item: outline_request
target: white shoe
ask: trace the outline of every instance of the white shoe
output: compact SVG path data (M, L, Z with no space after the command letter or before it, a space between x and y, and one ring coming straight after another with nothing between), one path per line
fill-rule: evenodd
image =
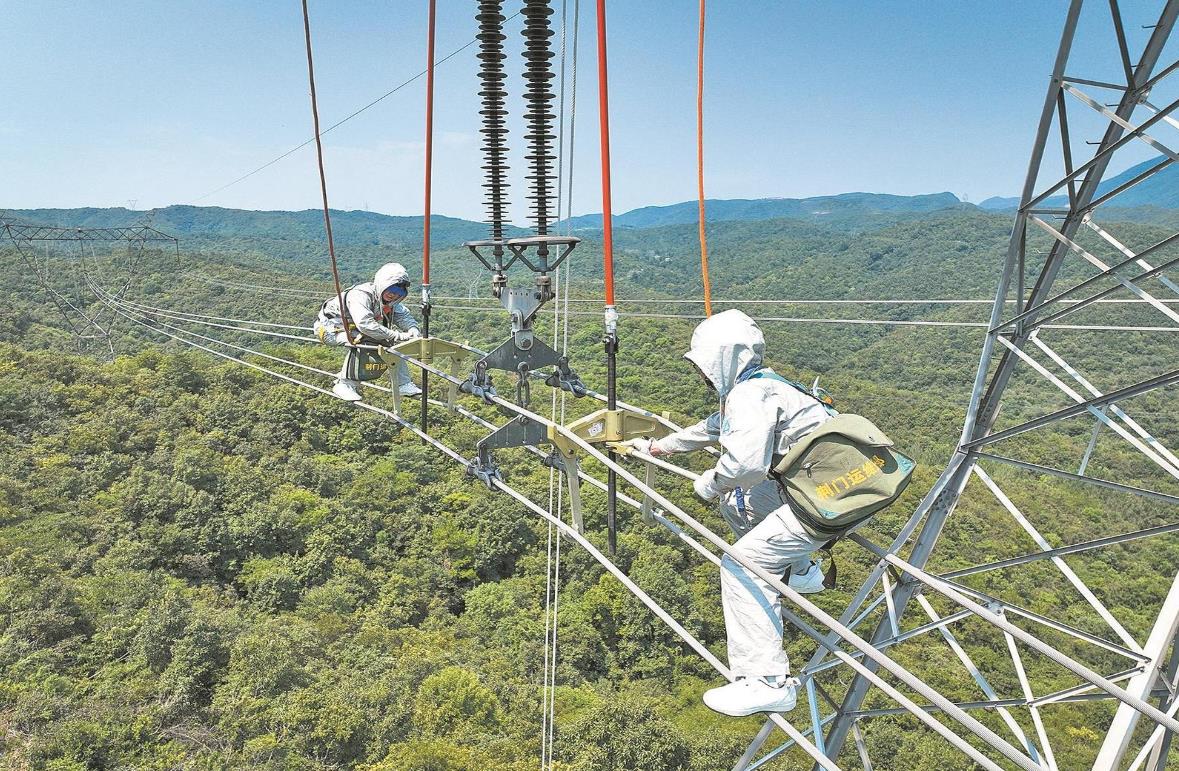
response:
M422 389L412 382L408 382L399 386L399 392L401 396L409 397L421 395Z
M358 390L354 381L344 380L337 380L332 388L332 393L339 398L346 401L353 402L362 400L362 397Z
M797 686L801 683L795 678L790 678L781 686L770 685L761 678L741 678L729 684L706 691L702 697L706 706L719 713L736 717L745 716L763 712L785 712L795 708L797 701Z

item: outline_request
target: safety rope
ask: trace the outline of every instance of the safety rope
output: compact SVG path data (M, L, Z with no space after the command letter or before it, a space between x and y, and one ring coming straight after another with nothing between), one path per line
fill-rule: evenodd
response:
M698 204L698 230L705 316L712 316L711 291L706 231L704 172L704 128L703 119L705 20L706 16L706 0L699 0L699 15L697 57L697 170Z
M349 321L340 282L334 245L325 174L314 73L311 33L307 0L302 0L302 5L312 114L319 176L327 241L334 284L345 339L352 343Z

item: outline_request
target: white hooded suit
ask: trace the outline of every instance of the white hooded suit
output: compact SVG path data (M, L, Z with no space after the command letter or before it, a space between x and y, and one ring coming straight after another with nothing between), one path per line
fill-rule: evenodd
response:
M368 344L392 345L406 338L400 333L418 329L418 325L411 312L399 301L386 309L382 301L381 294L392 286L409 283L409 274L400 263L389 263L378 269L372 282L361 283L348 289L343 293L349 323L352 328L353 341ZM349 339L344 333L338 298L334 295L323 303L313 329L321 342L331 346L349 345ZM407 365L402 361L397 368L399 385L412 383ZM339 377L346 379L350 367L347 357ZM355 356L354 352L350 350L348 356Z
M831 417L816 399L779 380L763 376L773 371L762 366L765 340L755 322L739 310L728 310L710 317L696 328L686 358L696 365L717 391L722 410L690 427L660 440L653 445L663 452L681 452L718 444L723 451L714 469L704 473L696 485L697 494L706 499L721 498L722 514L738 538L733 548L774 575L791 569L792 578L819 574L809 555L823 544L807 533L782 497L776 482L767 478L776 456L781 457L801 438ZM783 629L778 592L727 555L722 559L721 582L730 667L735 675L747 677L784 676L790 671L783 645Z

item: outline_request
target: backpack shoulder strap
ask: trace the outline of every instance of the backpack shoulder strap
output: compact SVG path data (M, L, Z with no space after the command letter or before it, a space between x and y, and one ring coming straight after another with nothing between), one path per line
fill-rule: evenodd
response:
M834 406L834 399L829 393L817 387L809 388L801 383L789 379L771 370L762 369L749 376L749 380L760 378L776 380L790 386L808 396L812 397L822 405L830 415L838 414Z

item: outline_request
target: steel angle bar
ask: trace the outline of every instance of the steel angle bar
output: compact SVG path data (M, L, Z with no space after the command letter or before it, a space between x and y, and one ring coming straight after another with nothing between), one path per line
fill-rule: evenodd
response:
M1141 698L1116 685L1096 672L1071 658L972 600L949 583L927 573L886 552L859 534L853 533L847 537L908 574L929 588L959 604L974 611L979 618L1004 631L1079 677L1109 694L1141 714L1174 730L1179 729L1179 721L1175 720Z
M938 629L947 644L987 699L998 700L998 695L987 679L949 629L943 626ZM1026 747L1031 757L1039 763L1040 758L1038 750L1034 743L1030 741L1022 729L1006 707L996 707L1001 719L1018 741ZM932 621L939 621L940 617L926 597L919 594L915 596L919 604Z
M1107 409L1121 419L1126 426L1135 433L1154 451L1165 458L1174 467L1179 469L1179 458L1157 439L1115 404L1110 404ZM1091 396L1102 396L1101 392L1077 370L1073 367L1053 349L1041 340L1037 334L1033 333L1029 339L1080 385L1088 391Z
M1129 260L1114 266L1110 272L1104 272L1089 278L1049 299L1033 305L1026 310L1007 320L998 322L989 328L992 333L1017 326L1022 322L1037 316L1044 310L1057 304L1077 292L1097 284L1124 265L1129 265L1137 260ZM1067 307L1040 320L1036 326L1046 326L1057 320L1103 299L1123 289L1122 285L1118 284L1073 302ZM1162 275L1168 269L1179 263L1179 257L1171 259L1144 273L1128 278L1128 282L1133 284ZM1142 254L1147 254L1157 249L1179 240L1179 233L1167 238L1144 251Z
M1172 160L1179 160L1179 154L1149 135L1087 95L1073 85L1066 82L1062 84L1063 91L1074 97L1115 123L1128 130L1131 134ZM1154 115L1166 118L1160 110L1156 110Z
M1109 0L1110 13L1117 40L1123 68L1126 80L1127 87L1132 87L1134 80L1134 71L1128 47L1121 13L1118 4L1118 0Z
M952 624L967 619L973 615L972 611L960 609L953 613L940 618L938 621L926 623L876 644L877 650L883 650L916 637L926 634L931 631L948 628ZM836 668L842 664L838 661L825 660L819 664L813 667L808 664L802 671L802 676L812 676ZM858 653L853 653L852 656L858 659L863 657Z
M1166 654L1179 628L1179 574L1176 574L1144 647L1144 651L1150 658L1144 671L1133 678L1127 686L1127 692L1143 698L1149 698L1156 682L1160 677ZM1123 702L1117 709L1093 768L1102 771L1118 769L1142 713ZM1146 715L1172 731L1176 730L1175 720L1172 716L1160 713L1167 721L1160 720L1154 715Z
M1153 270L1153 266L1147 262L1094 221L1092 217L1086 217L1084 221L1085 226L1096 233L1104 240L1125 256L1136 258L1138 266L1147 271ZM1179 295L1179 286L1164 275L1158 275L1159 282L1175 293ZM1165 303L1174 302L1173 300L1158 300Z
M806 692L812 727L812 734L816 747L826 755L826 751L823 740L823 721L821 715L816 691L814 678L808 678L805 682Z
M1000 611L1006 611L1053 630L1132 660L1139 661L1145 660L1145 655L1140 652L1132 650L1112 641L1085 631L972 588L960 583L946 579L945 583L957 591L993 608L989 615L993 616Z
M1147 109L1156 114L1160 112L1159 108L1148 100L1144 98L1145 99L1140 100L1140 104ZM1179 129L1179 121L1167 115L1164 120L1175 128Z
M587 441L539 415L496 395L493 402L510 411L553 427L582 451L612 470L621 478L654 501L744 568L764 581L807 614L821 623L915 691L932 702L944 706L946 713L1009 760L1028 771L1040 767L990 729L953 705L950 701L899 664L880 653L874 647L781 580L743 555L734 551L731 545L693 518L656 490L651 489L623 466L613 461ZM902 704L914 703L863 665L847 655L834 643L808 625L799 626L805 634L828 648L831 652ZM913 714L985 768L999 768L991 760L939 721L929 720L923 711L916 709ZM458 379L396 350L387 350L393 355L449 381Z
M1062 159L1065 173L1071 177L1074 168L1070 135L1067 116L1067 106L1064 95L1063 90L1058 90L1056 95L1057 99L1057 106L1056 113L1058 121ZM1072 209L1076 207L1077 199L1076 180L1070 178L1067 187L1068 199L1070 208L1062 212L1062 216L1067 216Z
M1079 553L1118 544L1179 531L1179 523L1172 523L1136 531L1020 556L938 574L940 578L951 580L994 570L1017 566L1065 555Z
M1177 60L1168 65L1152 77L1144 84L1138 90L1145 92L1152 90L1157 83L1179 70L1179 58Z
M1089 172L1103 162L1107 163L1110 156L1137 138L1137 135L1151 128L1179 107L1179 100L1176 100L1145 121L1133 130L1124 134L1118 139L1106 145L1096 153L1092 159L1074 169L1072 173L1068 174L1033 198L1026 204L1020 207L1022 211L1036 206L1068 184L1069 181ZM1125 129L1120 124L1118 129Z
M1092 212L1110 200L1166 168L1174 162L1170 157L1164 157L1160 162L1128 180L1109 190L1089 203L1082 211Z
M979 459L990 460L1023 469L1104 488L1117 492L1130 494L1170 504L1179 504L1179 496L1172 495L1143 488L1139 488L1108 480L1081 475L1042 465L998 455L980 452L976 454Z
M773 730L774 726L772 722L767 720L751 742L737 762L734 766L732 771L744 771L749 768L750 764Z
M1173 321L1179 322L1179 314L1161 302L1119 273L1120 267L1129 265L1138 266L1139 256L1118 263L1118 267L1111 267L1039 217L1031 217L1031 221L1073 252L1078 254L1101 271L1099 277L1107 276L1116 279L1124 287L1154 307ZM1178 232L1171 238L1179 238ZM1166 243L1169 239L1165 239L1162 243ZM1069 310L1075 310L1075 306Z
M1034 698L1028 706L1040 706L1071 701L1099 699L1109 699L1106 694L1092 694L1097 689L1090 684L1082 683ZM1136 666L1111 675L1108 679L1113 682L1124 682L1144 670L1145 662Z
M1051 560L1065 578L1106 624L1129 649L1142 653L1142 648L1132 636L1085 583L1060 556L1052 556ZM1004 508L1043 552L1051 551L1053 547L986 472L977 465L972 469Z
M996 609L992 614L1008 612L1085 642L1133 660L1142 661L1146 659L1145 655L1117 644L1111 641L1063 623L956 582L947 580L946 584L965 595L972 597Z
M1004 632L1005 641L1025 699L1028 703L1027 707L1043 752L1045 761L1049 768L1055 770L1057 766L1053 750L1037 706L1030 703L1035 698L1014 638Z
M1095 397L1007 429L964 443L962 447L968 450L994 443L1042 426L1084 413L1094 407L1101 407L1169 385L1179 381L1179 370L1172 370L1136 384L1108 393L1101 397Z
M1171 734L1163 726L1159 725L1152 732L1138 754L1126 771L1137 771L1152 753L1166 735ZM1175 700L1167 710L1168 715L1175 716L1179 711L1179 700ZM1160 764L1154 767L1160 771L1165 768L1166 760L1165 756L1159 759Z
M893 597L893 589L889 580L889 571L881 572L881 582L882 594L885 599L886 607L886 617L891 627L894 638L900 636L900 629Z
M794 746L794 741L790 740L782 744L743 767L735 767L734 771L739 768L743 768L752 771L761 768L771 761L775 759ZM823 722L824 726L833 719L834 715L829 715ZM813 728L809 728L804 732L806 736L811 736L813 732Z
M859 720L852 723L852 729L855 747L860 758L864 771L873 771L872 764L867 750L866 743L859 725Z
M872 612L884 602L884 596L879 596L870 603L861 611L859 616L847 623L848 626L854 629L860 626L861 623L870 616Z
M1040 700L1032 704L1023 699L1013 698L964 702L956 702L956 706L966 710L979 710L992 711L1001 708L1013 709L1028 708L1038 705L1045 706L1049 704L1082 703L1104 701L1115 701L1114 697L1104 693L1079 693L1063 697L1047 703ZM856 710L847 714L850 718L863 719L903 714L903 710L893 707ZM941 711L935 704L922 705L922 709L931 712Z
M1128 87L1124 84L1117 84L1108 82L1065 75L1061 78L1064 83L1072 83L1086 85L1118 91L1125 91Z
M1095 419L1090 437L1077 470L1076 474L1080 476L1084 476L1088 466L1096 447L1103 421ZM1104 414L1105 408L1099 410Z

